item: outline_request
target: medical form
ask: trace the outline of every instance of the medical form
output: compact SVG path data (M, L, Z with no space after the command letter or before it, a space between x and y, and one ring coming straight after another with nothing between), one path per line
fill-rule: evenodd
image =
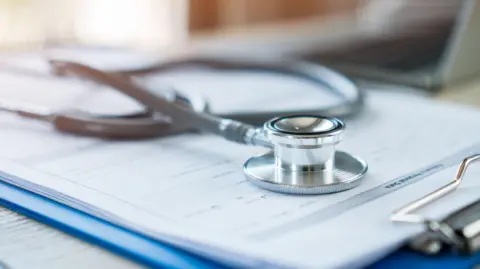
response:
M332 268L367 265L401 245L408 238L420 232L422 227L394 224L389 221L390 212L450 181L459 163L467 154L480 152L480 111L471 108L438 102L400 92L370 89L368 93L366 111L354 118L347 120L346 136L340 148L364 157L369 164L369 171L363 184L351 190L331 195L309 196L294 196L268 192L248 184L242 174L242 164L252 154L260 154L265 150L237 145L207 134L187 133L175 136L141 141L108 141L56 133L40 122L0 113L0 148L0 171L29 181L61 194L60 199L119 224L126 225L160 238L167 238L186 248L240 265L247 266L258 264L299 267ZM233 93L242 91L241 83L251 78L247 75L221 75L229 84L228 90L220 87L219 77L199 79L198 73L193 80L183 78L179 84L185 92L213 88L214 95L211 99L220 100ZM285 99L285 105L305 105L306 96L296 96L291 94L299 85L295 83L276 85L275 80L256 84L259 101L254 105L262 107L266 101L261 94L263 89L278 89L273 98ZM461 206L480 196L476 190L480 184L473 180L480 170L473 168L464 186L454 196L444 199L449 207ZM234 106L252 105L253 97L239 95ZM148 82L153 86L158 77ZM438 214L448 214L443 208ZM229 110L228 106L214 108Z

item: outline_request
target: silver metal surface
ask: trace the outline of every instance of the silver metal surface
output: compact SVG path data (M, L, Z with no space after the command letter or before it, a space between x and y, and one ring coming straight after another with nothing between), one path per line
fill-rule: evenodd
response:
M468 206L461 209L445 219L444 222L453 228L460 237L465 241L463 247L461 251L465 253L475 253L480 250L480 201L476 201Z
M395 211L391 216L391 220L395 222L416 223L424 224L428 230L410 242L410 247L413 249L429 255L436 254L440 252L444 243L464 253L472 253L476 251L480 248L480 200L449 216L443 220L437 220L428 218L422 215L413 213L414 211L426 206L456 190L462 181L468 167L471 163L480 159L480 154L473 154L464 159L458 169L453 181L444 186L405 206Z
M281 132L290 133L322 133L330 131L336 127L336 123L326 118L312 117L299 116L295 117L281 118L276 120L272 123L272 127L276 129Z
M287 169L279 168L276 164L273 151L263 155L250 158L244 165L244 172L248 181L260 187L271 191L292 194L324 194L338 192L350 189L359 185L362 181L367 170L367 164L362 160L345 152L337 151L334 155L334 160L335 166L332 171L319 170L307 171L292 171Z
M335 145L341 141L343 132L345 128L344 123L335 118L309 115L298 115L276 118L269 121L264 125L265 136L273 146L273 150L267 154L249 159L244 166L244 171L248 180L258 186L272 191L296 194L322 194L343 191L357 186L368 169L365 162L344 152L335 152Z
M273 146L270 142L266 137L262 128L250 128L245 134L244 140L244 144L248 145L265 147L268 148L273 148Z
M425 206L445 196L455 190L461 182L468 166L473 162L480 159L480 154L474 154L464 159L461 164L457 172L453 181L448 184L405 206L395 211L391 216L391 220L397 222L420 223L424 223L432 221L421 215L412 213L412 212Z
M333 181L333 171L335 163L334 158L335 150L334 145L340 142L344 127L343 123L335 118L305 115L293 116L276 118L266 123L264 127L267 137L273 145L275 156L275 162L277 167L286 171L297 172L305 172L309 171L321 174L323 181Z
M298 115L294 116L291 116L275 118L265 123L264 128L267 138L275 145L283 145L291 147L297 147L322 146L336 144L341 141L343 132L345 128L344 123L336 118L307 115Z

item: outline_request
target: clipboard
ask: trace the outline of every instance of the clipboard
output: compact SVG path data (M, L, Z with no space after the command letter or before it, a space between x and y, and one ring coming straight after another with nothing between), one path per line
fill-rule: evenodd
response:
M450 268L472 268L480 265L480 199L468 205L440 220L433 219L414 213L418 209L423 208L444 197L456 190L461 183L466 173L468 168L472 163L480 160L480 154L474 154L465 158L461 163L452 181L440 188L422 197L399 209L394 212L391 217L392 221L426 226L426 231L411 239L405 248L396 252L385 259L372 266L372 268Z
M225 268L225 266L215 261L204 258L176 247L141 234L92 215L81 211L36 193L8 183L2 174L0 177L0 205L11 210L87 242L97 245L124 257L149 267L156 268Z
M231 268L232 264L199 255L135 231L59 202L35 192L15 185L6 180L7 175L0 175L0 205L80 239L98 246L151 268ZM435 253L427 253L420 248L418 240L413 239L409 245L399 250L370 266L367 268L430 268L434 266L438 268L470 268L480 264L480 251L473 249L465 255L443 249ZM475 154L464 159L453 181L440 189L435 191L396 211L392 216L393 220L398 221L418 218L420 215L412 215L412 211L429 204L455 190L460 183L470 163L480 159L480 154ZM460 245L456 245L444 238L440 237L429 229L418 238L432 235L444 245L457 250ZM465 207L461 210L476 210L477 222L480 223L480 200ZM455 212L443 220L435 222L447 224L454 217L458 217L460 213ZM431 219L422 223L432 223Z

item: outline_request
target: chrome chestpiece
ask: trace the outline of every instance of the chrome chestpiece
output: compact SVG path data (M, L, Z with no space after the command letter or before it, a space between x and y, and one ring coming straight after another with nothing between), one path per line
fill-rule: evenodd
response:
M335 150L336 145L341 142L345 127L343 122L335 118L315 116L306 116L302 115L276 118L265 123L263 128L264 134L273 146L273 150L264 155L251 157L244 165L244 171L247 178L250 182L260 187L277 192L296 194L323 194L343 191L358 186L361 182L367 170L366 162L345 152Z

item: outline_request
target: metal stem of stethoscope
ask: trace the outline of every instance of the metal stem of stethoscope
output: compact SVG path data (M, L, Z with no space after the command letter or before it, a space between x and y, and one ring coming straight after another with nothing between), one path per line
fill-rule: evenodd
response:
M103 72L77 63L61 62L52 62L58 75L73 75L92 80L102 84L110 86L135 99L147 107L170 117L174 121L201 131L210 132L223 137L228 140L243 144L266 147L272 149L268 154L253 157L245 163L244 172L249 181L263 188L278 192L298 194L319 194L337 192L352 188L360 184L367 170L367 166L364 161L347 153L335 150L335 146L341 141L345 126L343 122L335 118L315 115L300 115L275 118L269 121L261 129L235 120L221 118L207 113L198 113L184 106L177 105L150 91L144 89L135 83L127 76L119 74Z

